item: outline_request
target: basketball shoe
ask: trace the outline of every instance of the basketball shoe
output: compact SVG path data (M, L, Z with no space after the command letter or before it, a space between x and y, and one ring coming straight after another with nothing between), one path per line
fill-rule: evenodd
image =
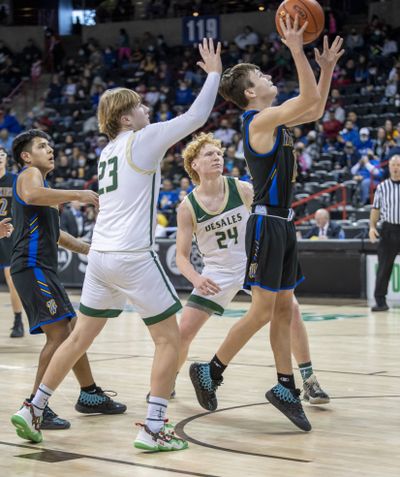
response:
M209 363L192 363L190 367L190 378L195 389L197 398L200 405L205 409L210 411L214 411L218 408L218 403L216 395L216 389L222 384L223 380L222 375L220 380L213 380L210 373L210 367Z
M22 406L11 418L11 422L16 428L17 435L23 439L36 443L39 443L44 439L40 430L41 417L34 414L34 409L31 403L25 401Z
M328 394L322 390L314 374L312 374L303 384L303 388L304 392L303 396L304 400L309 402L311 404L325 404L330 402L330 398Z
M266 399L286 416L291 422L304 431L311 431L311 425L306 416L303 409L299 398L300 394L300 390L296 389L292 390L284 387L279 383L265 394Z
M69 429L71 426L70 422L66 420L61 418L47 405L46 405L43 411L40 427L41 430L60 430ZM31 403L32 398L28 398L24 401L27 403Z
M138 434L134 442L134 447L140 449L148 451L179 451L188 448L188 442L176 436L173 425L168 423L167 419L162 429L157 433L153 433L145 424L139 423L136 424L140 429Z
M125 412L127 408L124 404L115 401L107 394L111 394L113 397L118 394L113 391L104 391L99 387L97 385L95 390L91 392L81 390L79 397L75 406L76 411L86 414L92 414L96 413L105 414L121 414Z

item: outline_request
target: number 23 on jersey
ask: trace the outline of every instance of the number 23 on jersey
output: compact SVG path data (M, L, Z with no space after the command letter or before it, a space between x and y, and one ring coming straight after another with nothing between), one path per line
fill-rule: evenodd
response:
M118 187L118 156L114 156L110 158L100 162L98 167L99 171L99 186L98 193L99 195L110 192L115 191Z

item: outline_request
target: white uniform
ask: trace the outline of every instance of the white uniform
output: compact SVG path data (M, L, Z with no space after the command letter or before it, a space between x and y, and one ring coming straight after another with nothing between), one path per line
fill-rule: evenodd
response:
M203 125L209 116L217 93L219 82L219 73L210 73L198 97L186 113L170 121L152 124L137 132L129 131L122 132L103 149L98 165L100 208L94 231L82 293L80 311L89 316L110 317L119 316L127 298L136 306L146 324L152 324L169 317L181 308L176 292L162 268L157 255L153 250L156 220L156 207L161 181L160 163L166 152L170 147Z
M242 287L245 275L246 266L245 238L247 221L250 213L241 192L236 179L229 177L224 177L225 183L225 199L219 211L213 212L209 211L196 195L196 188L187 196L186 202L192 214L196 239L199 249L203 256L204 266L202 274L211 279L220 286L221 291L215 295L205 297L195 288L188 299L188 305L197 308L220 315Z

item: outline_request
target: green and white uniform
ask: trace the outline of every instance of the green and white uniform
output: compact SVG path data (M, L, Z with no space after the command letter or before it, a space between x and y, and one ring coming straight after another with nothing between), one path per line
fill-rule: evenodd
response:
M186 197L186 203L191 211L194 227L194 232L199 249L203 256L204 266L202 275L213 280L222 289L218 294L210 296L204 296L198 291L194 289L188 300L188 306L203 310L220 315L242 287L244 279L246 266L245 237L247 221L250 213L241 192L236 179L229 177L224 177L225 185L225 197L220 210L213 212L207 209L198 197L195 189Z
M94 231L82 293L80 311L89 316L109 318L119 316L127 299L132 302L146 324L150 325L166 319L177 312L182 307L173 287L162 267L154 248L154 242L156 219L156 208L161 182L160 164L168 149L204 124L210 114L217 93L220 75L210 72L199 95L186 113L169 121L151 124L136 132L130 131L122 132L103 149L98 165L100 208Z

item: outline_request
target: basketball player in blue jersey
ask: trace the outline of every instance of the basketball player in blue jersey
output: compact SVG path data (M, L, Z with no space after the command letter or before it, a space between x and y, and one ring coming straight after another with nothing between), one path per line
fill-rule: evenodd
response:
M202 327L212 314L222 315L224 310L243 287L246 264L245 240L247 223L253 198L253 189L250 183L222 176L223 168L223 149L220 141L214 138L212 134L201 133L188 144L183 152L185 170L196 186L187 196L178 209L177 218L178 224L176 262L183 275L193 284L194 288L185 305L179 325L181 340L178 372L186 360L191 342ZM313 404L327 404L330 399L320 386L313 371L307 333L300 311L298 303L294 296L293 311L293 318L291 326L292 352L297 362L303 379L304 399ZM193 236L195 236L198 247L202 255L204 267L200 275L190 262ZM213 403L208 403L207 409L212 410Z
M77 253L88 254L90 245L59 229L59 218L58 205L74 200L98 206L98 197L95 192L87 190L53 190L47 185L46 177L54 168L54 157L49 135L41 131L33 129L20 134L13 140L13 155L21 170L14 183L12 213L14 228L11 261L11 274L28 318L31 334L45 334L46 342L40 354L38 367L31 397L25 401L24 408L33 409L30 400L36 392L52 356L71 332L72 328L71 320L75 319L76 313L57 274L58 258L58 245ZM86 353L75 365L73 370L81 386L81 392L75 407L78 412L87 413L120 414L126 410L126 406L115 402L95 385ZM59 417L46 405L43 410L42 428L53 429L65 429L70 427L70 423ZM23 438L24 432L18 419L14 419L13 423L17 428L17 433Z
M22 319L22 304L12 280L10 272L10 266L12 243L12 237L7 237L0 242L0 268L3 268L5 280L9 289L12 309L14 314L14 321L10 336L12 338L24 337L24 329ZM7 218L11 217L12 190L14 181L17 176L7 171L7 163L8 155L5 147L0 147L0 218L6 217Z
M323 54L316 53L316 59L322 69L318 84L303 49L303 33L307 23L299 28L297 15L293 25L288 15L284 22L281 18L281 25L284 37L282 41L290 50L298 73L300 94L279 106L271 107L278 90L269 75L263 74L257 66L250 64L239 64L224 72L221 81L220 92L224 98L233 102L243 110L243 132L245 157L253 180L254 196L251 215L247 223L246 240L247 264L245 287L252 290L252 304L247 314L232 327L225 340L210 363L195 363L191 365L191 376L200 405L213 411L217 406L216 389L222 382L222 374L231 360L257 331L270 322L270 339L276 366L278 383L266 393L266 399L303 431L311 431L311 426L303 410L295 384L291 358L291 322L293 314L293 300L294 288L304 279L298 262L296 236L291 205L293 183L296 176L293 142L290 127L316 120L322 116L327 98L334 66L343 53L341 38L336 38L330 48L325 37Z

